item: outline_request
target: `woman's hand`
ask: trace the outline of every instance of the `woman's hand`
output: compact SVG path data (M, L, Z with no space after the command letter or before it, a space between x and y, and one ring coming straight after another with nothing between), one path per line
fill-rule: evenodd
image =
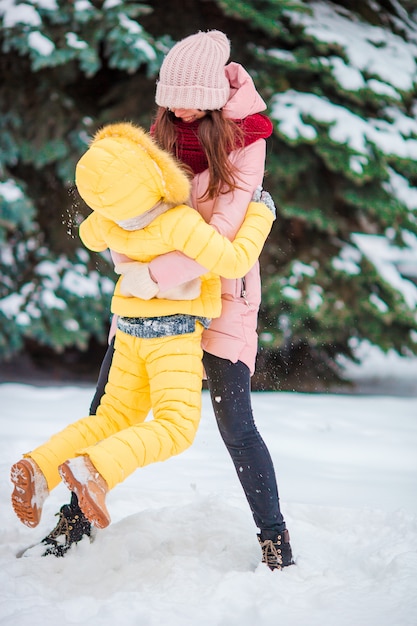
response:
M269 192L265 191L261 186L258 186L253 194L252 201L256 202L260 202L266 205L268 209L272 212L275 220L276 216L276 207L273 199Z
M121 275L120 291L123 296L137 297L145 300L149 300L156 296L159 290L158 285L152 280L147 263L142 263L134 261L115 264L115 272Z

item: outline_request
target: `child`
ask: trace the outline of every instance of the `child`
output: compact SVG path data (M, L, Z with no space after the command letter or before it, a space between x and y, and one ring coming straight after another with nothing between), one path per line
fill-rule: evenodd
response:
M159 148L145 131L128 123L108 125L97 133L89 149L77 164L76 183L81 195L94 212L80 226L80 236L87 248L99 252L108 248L142 263L129 272L130 263L115 268L124 274L117 283L112 301L112 312L118 316L115 351L104 396L97 412L70 425L24 457L11 468L11 479L14 485L12 504L19 519L30 528L39 523L44 500L61 479L78 498L79 505L86 518L101 529L111 523L105 500L107 492L121 482L137 468L166 459L185 450L192 443L199 423L201 408L202 358L201 335L211 318L218 317L221 311L219 275L231 278L243 276L256 262L274 220L274 206L250 202L246 218L233 243L220 235L192 208L185 205L190 193L190 181L174 158ZM152 280L146 265L153 257L178 249L211 271L165 295ZM145 422L151 408L154 419ZM135 297L135 291L140 291L142 298Z

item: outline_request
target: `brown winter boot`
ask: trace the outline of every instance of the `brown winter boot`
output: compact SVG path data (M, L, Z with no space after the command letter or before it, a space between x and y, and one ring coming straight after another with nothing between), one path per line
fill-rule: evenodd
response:
M46 480L38 465L30 458L24 458L12 466L10 476L14 489L11 496L12 505L15 512L20 521L28 527L33 528L37 526L41 518L42 508L45 500L49 494L49 492Z
M290 565L294 564L290 542L290 538L288 530L284 530L273 539L263 539L261 534L257 535L262 551L262 562L266 564L271 570L280 570Z
M105 528L110 524L111 519L106 506L105 500L108 490L107 483L99 473L91 462L88 456L80 456L69 460L62 464L59 468L59 472L64 482L70 491L74 492L77 496L80 508L89 521L99 528Z

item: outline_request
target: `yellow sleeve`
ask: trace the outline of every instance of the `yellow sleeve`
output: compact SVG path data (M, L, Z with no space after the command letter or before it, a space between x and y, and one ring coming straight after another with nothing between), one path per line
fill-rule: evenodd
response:
M96 252L101 252L107 249L108 246L101 233L101 220L100 216L93 212L82 222L79 228L79 236L84 245L89 249Z
M221 235L217 231L204 221L197 211L187 206L183 205L171 209L154 221L153 225L142 230L132 231L125 231L115 224L107 224L105 236L109 249L120 251L133 260L143 261L148 244L148 229L152 229L154 238L157 228L159 237L166 245L164 252L177 250L194 259L208 270L226 278L239 278L245 275L255 264L261 252L274 220L272 213L263 203L250 202L245 219L233 242Z
M251 202L248 207L245 219L233 242L221 235L201 219L195 224L191 232L185 229L186 221L180 221L172 231L171 240L174 247L195 260L209 270L223 277L232 279L244 276L255 264L261 252L274 220L272 213L263 203Z

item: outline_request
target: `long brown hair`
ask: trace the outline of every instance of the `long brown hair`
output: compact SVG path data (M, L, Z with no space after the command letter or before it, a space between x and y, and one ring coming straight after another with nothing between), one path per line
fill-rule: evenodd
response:
M227 193L238 188L238 171L228 159L228 154L233 150L244 146L244 135L242 130L234 121L224 117L220 110L207 111L205 116L201 119L198 129L198 138L205 153L208 162L209 176L209 185L202 199L211 199L220 193ZM178 145L174 114L164 107L158 107L153 129L154 138L160 146L179 158L180 149Z

